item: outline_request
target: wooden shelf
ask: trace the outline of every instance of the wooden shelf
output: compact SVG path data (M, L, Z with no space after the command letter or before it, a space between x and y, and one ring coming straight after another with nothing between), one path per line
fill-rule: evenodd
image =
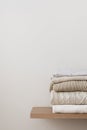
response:
M31 111L30 116L31 118L35 118L48 119L58 119L56 118L63 119L87 119L87 114L71 114L73 113L67 114L68 113L64 114L65 113L60 114L56 114L52 113L52 111L51 107L33 107Z

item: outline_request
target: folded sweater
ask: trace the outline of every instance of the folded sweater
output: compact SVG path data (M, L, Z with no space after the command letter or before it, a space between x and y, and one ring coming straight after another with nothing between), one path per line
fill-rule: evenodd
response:
M74 77L70 76L69 77L67 76L63 76L65 77L53 78L50 85L50 92L51 90L60 91L68 91L66 92L71 91L71 92L74 91L87 91L87 76L72 76Z
M52 108L52 112L55 113L87 113L87 105L53 105Z
M78 91L87 92L87 81L66 81L68 82L57 83L59 84L54 84L52 87L53 90L57 92L71 92Z
M55 92L53 89L51 92L51 104L54 105L87 105L87 92Z

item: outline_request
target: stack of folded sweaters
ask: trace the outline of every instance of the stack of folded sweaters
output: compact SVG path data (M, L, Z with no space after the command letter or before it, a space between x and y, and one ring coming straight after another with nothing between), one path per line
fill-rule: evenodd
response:
M51 96L52 112L55 113L87 113L87 75L85 74L72 74L68 75L59 74L55 75L54 75L51 82L50 87Z

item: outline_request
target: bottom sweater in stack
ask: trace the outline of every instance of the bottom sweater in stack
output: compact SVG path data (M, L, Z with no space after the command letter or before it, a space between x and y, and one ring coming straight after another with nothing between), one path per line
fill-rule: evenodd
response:
M55 113L87 113L87 75L66 75L62 76L64 75L61 76L53 77L50 85L51 100L52 108L52 112Z

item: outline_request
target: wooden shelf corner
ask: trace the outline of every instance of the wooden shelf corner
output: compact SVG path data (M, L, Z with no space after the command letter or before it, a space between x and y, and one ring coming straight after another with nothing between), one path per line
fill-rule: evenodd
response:
M50 107L32 107L32 109L30 115L31 118L35 118L46 119L87 119L87 114L83 114L77 113L79 114L74 113L76 114L70 113L65 113L67 114L63 113L60 113L56 114L52 113L52 108Z

